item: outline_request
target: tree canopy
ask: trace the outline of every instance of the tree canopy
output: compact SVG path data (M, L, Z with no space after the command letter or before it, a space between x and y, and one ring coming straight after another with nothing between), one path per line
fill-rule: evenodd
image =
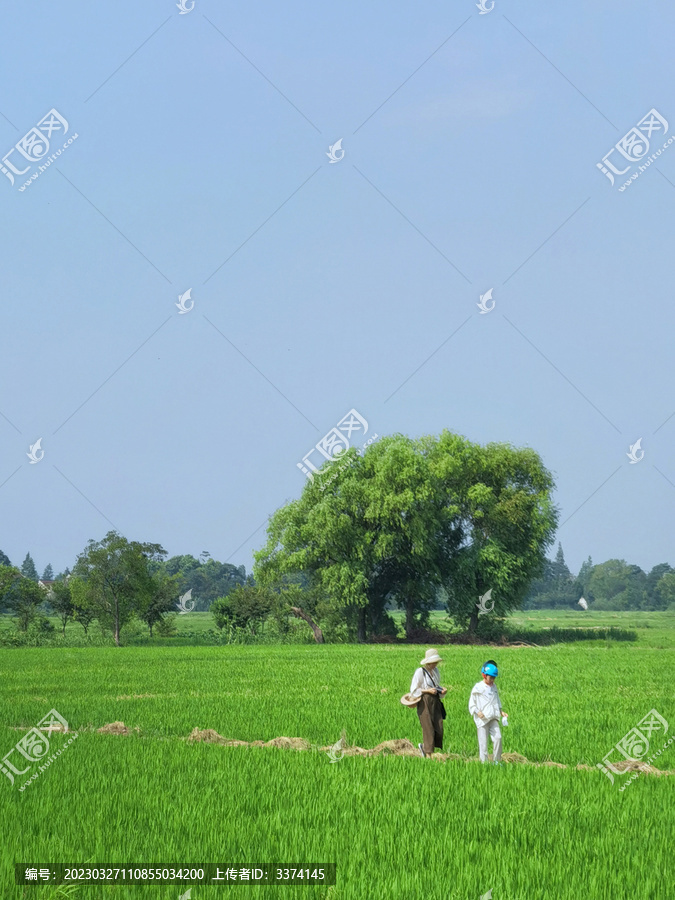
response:
M263 583L273 584L292 574L303 573L355 630L360 641L380 628L386 604L395 604L406 611L406 633L410 636L427 615L439 592L444 590L450 614L470 628L476 628L478 597L491 588L496 609L503 612L520 605L532 578L544 565L546 547L551 543L558 517L550 497L554 480L534 451L501 444L479 445L446 431L439 436L415 440L399 435L383 438L361 455L353 448L343 454L337 475L328 464L305 487L301 497L278 510L269 520L267 545L255 555L254 576ZM321 481L330 470L331 482Z
M39 606L47 599L44 590L38 585L36 581L23 575L17 568L0 565L0 603L14 615L19 631L26 632L30 624L37 619Z
M22 575L36 582L38 581L38 574L36 566L29 552L27 553L20 569Z
M565 564L564 571L560 566L562 550L559 544L557 560L547 560L543 575L532 583L525 602L525 608L576 608L582 594L591 608L602 610L666 610L675 597L670 598L668 584L673 575L673 568L667 563L658 563L647 573L638 566L621 559L611 559L597 565L593 565L590 555L582 565L575 579Z
M163 558L167 553L159 544L143 543L128 540L114 531L110 531L101 542L89 541L86 548L77 559L73 572L85 584L83 603L91 609L102 624L112 629L116 646L119 645L120 628L135 615L142 618L155 599L158 590L164 590L165 582L159 583L148 567L149 562Z

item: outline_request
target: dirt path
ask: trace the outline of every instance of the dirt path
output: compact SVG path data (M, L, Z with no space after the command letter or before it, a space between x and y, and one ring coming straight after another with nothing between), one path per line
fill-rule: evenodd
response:
M395 755L421 757L418 748L407 739L396 739L382 742L372 749L368 749L339 742L331 747L314 745L301 738L278 737L266 742L261 740L249 742L225 738L212 729L200 730L196 727L186 740L190 742L210 742L232 747L272 747L296 750L317 750L331 754L337 758L345 756L362 756ZM675 775L675 770L661 770L636 760L626 760L614 764L620 772L633 771L642 771L646 774L663 775ZM502 762L530 765L540 767L570 768L567 765L549 760L534 763L519 753L503 753ZM466 757L459 754L435 752L432 759L442 761L453 760L478 761L478 757ZM595 771L595 767L579 763L575 768L579 770Z
M397 739L385 741L370 749L349 745L344 735L337 743L331 746L319 746L301 738L282 736L266 741L260 740L246 741L224 737L212 729L199 729L195 727L187 738L179 738L190 743L197 742L217 743L223 746L245 748L273 748L300 751L314 750L327 753L336 761L346 756L367 756L390 755L421 757L418 748L409 739ZM616 769L622 772L642 771L646 774L661 776L675 775L675 770L662 770L637 760L625 760L614 763ZM123 721L116 721L97 728L91 725L78 729L79 732L92 732L125 736L141 734L141 729L137 725L134 729L127 727ZM520 764L538 767L572 768L565 764L549 760L539 762L531 761L521 754L508 752L502 754L502 762L510 764ZM439 761L455 760L470 761L478 761L478 757L468 757L460 754L435 752L432 759ZM596 767L579 763L574 769L594 771ZM22 726L8 726L14 730L27 730ZM64 731L62 726L51 727L53 731Z

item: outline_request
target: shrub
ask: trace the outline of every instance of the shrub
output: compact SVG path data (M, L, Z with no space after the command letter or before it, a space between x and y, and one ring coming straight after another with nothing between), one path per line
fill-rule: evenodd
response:
M177 614L168 614L158 620L155 626L155 631L159 637L174 637L177 633L177 626L176 624Z

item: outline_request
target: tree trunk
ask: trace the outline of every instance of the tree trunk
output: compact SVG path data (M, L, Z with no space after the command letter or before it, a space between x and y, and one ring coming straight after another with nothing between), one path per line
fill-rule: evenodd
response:
M314 637L317 643L324 643L324 639L322 631L305 611L298 607L291 607L290 610L293 615L306 621L310 626L314 634Z
M478 622L478 612L476 608L471 614L469 622L468 631L469 635L475 633Z
M119 603L117 597L113 594L113 615L114 637L115 645L119 647L119 634L120 630L119 615Z
M406 610L405 627L406 637L410 638L414 629L414 602L411 598L406 601L405 612Z
M357 639L359 643L365 643L366 639L366 607L359 607L358 612L358 616Z

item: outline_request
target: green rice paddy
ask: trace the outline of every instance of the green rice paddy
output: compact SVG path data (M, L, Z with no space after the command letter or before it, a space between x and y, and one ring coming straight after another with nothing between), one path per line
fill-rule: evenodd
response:
M189 886L147 885L15 886L13 864L144 865L194 866L208 862L241 867L259 863L338 865L336 886L236 886L236 898L311 897L333 900L479 898L491 891L492 900L642 898L670 900L675 894L673 777L642 774L624 792L595 768L612 747L653 708L675 727L672 679L673 618L662 614L633 642L583 642L539 648L443 647L442 683L448 687L444 750L460 756L447 762L407 756L345 756L332 764L327 752L226 746L185 741L194 728L213 729L224 737L248 741L297 736L319 746L334 745L344 728L349 744L370 748L393 738L422 739L416 713L399 704L425 648L399 645L193 646L137 646L117 648L39 648L4 650L0 659L0 737L3 755L53 707L66 719L78 738L22 793L17 787L33 773L0 782L0 823L4 840L0 864L0 898L179 898ZM504 753L518 753L532 762L554 761L568 768L506 763L499 767L478 764L475 727L467 709L469 692L486 657L499 662L498 686L510 726L503 729ZM235 887L194 885L190 900L220 897ZM116 720L135 730L128 736L101 734L95 730ZM675 770L673 744L659 760L658 768ZM49 752L65 745L68 735L53 733ZM601 624L617 624L605 613Z

